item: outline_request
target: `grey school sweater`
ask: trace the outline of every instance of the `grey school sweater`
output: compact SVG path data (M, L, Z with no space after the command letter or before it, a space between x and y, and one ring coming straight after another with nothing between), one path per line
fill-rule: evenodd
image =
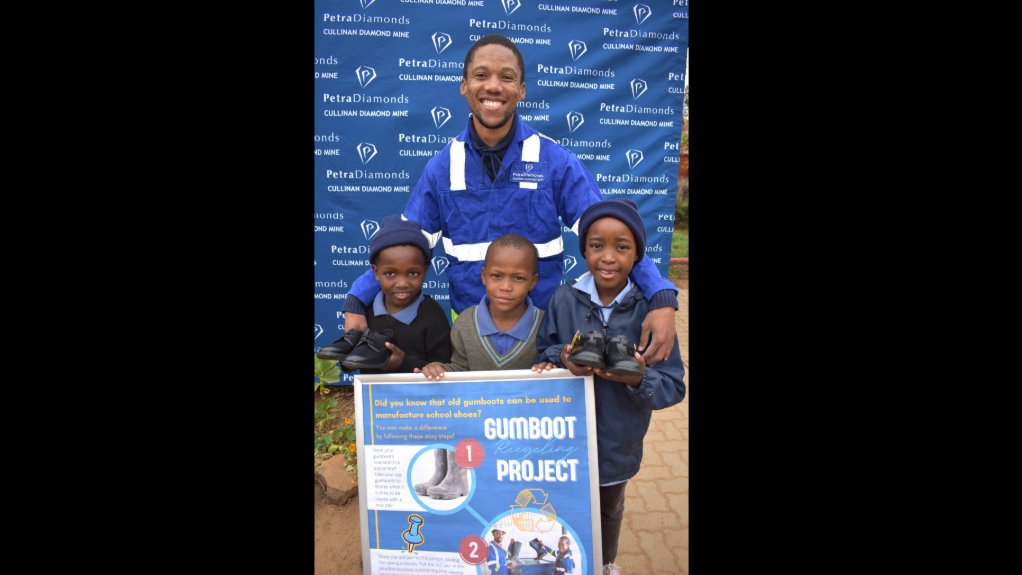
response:
M450 362L442 364L446 371L484 371L522 369L529 369L535 364L538 353L535 339L544 315L544 310L536 307L528 340L516 342L503 356L498 354L487 337L480 336L476 315L477 305L468 308L458 315L450 334L453 351Z

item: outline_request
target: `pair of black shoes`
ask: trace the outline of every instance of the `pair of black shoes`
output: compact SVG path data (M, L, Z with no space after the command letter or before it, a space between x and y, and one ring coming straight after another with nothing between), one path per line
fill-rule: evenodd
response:
M597 368L605 368L607 372L617 375L639 375L643 374L643 368L634 357L636 346L624 335L618 335L607 340L604 334L596 330L585 335L581 344L569 354L569 359L572 363Z
M393 331L389 329L379 331L347 330L345 335L328 345L321 348L317 355L321 359L332 361L341 361L342 365L349 370L358 369L382 369L393 353L383 345L393 339Z

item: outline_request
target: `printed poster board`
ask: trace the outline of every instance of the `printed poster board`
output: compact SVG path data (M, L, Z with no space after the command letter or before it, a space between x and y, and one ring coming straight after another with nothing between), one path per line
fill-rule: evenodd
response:
M358 375L354 381L357 424L358 473L363 573L375 575L401 574L472 575L489 574L486 564L494 527L504 531L502 548L509 552L510 575L553 575L559 540L566 536L574 563L573 574L592 573L594 565L602 565L599 510L595 412L592 377L573 376L568 370L558 369L541 374L526 370L474 372L448 372L442 382L426 381L421 374Z

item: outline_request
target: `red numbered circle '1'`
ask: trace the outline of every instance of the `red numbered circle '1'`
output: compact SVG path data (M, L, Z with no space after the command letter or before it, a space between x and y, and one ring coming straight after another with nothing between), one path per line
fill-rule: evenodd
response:
M467 469L473 469L479 466L482 462L484 458L484 454L482 446L480 442L474 439L463 439L457 443L455 451L455 458L457 463L461 466Z
M482 538L476 535L470 535L464 537L459 544L458 550L461 559L467 563L475 565L481 564L486 561L488 554L487 544Z

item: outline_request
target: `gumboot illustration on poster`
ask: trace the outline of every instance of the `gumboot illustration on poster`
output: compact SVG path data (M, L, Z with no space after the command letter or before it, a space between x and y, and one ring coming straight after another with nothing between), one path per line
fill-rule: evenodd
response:
M574 573L588 573L602 563L599 536L598 487L592 378L572 376L566 369L537 374L528 370L448 373L443 382L427 382L419 374L361 375L355 378L359 492L364 572L376 575L402 574L471 575L492 573L490 566L499 561L508 575L553 575L560 548L570 549Z

